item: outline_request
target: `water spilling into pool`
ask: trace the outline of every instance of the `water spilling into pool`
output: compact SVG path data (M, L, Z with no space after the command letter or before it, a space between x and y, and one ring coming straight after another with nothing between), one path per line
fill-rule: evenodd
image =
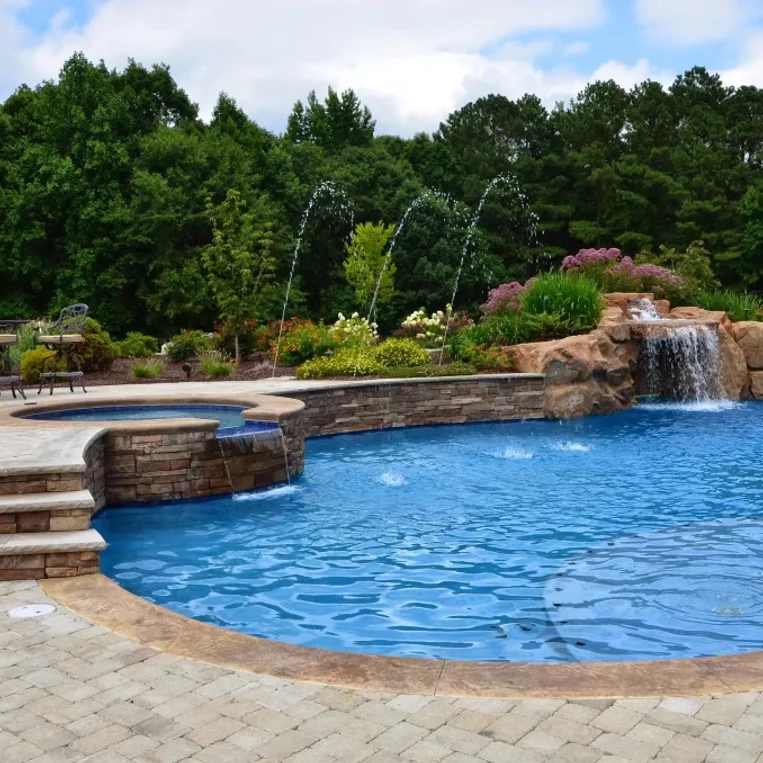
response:
M763 436L763 406L755 403L690 406L676 403L567 423L535 422L398 430L314 440L307 443L306 472L292 487L203 501L106 510L93 523L111 545L102 556L103 570L128 590L183 614L250 634L306 645L378 654L474 660L545 661L659 659L745 652L763 648L763 522L758 520L763 492L763 459L755 445Z

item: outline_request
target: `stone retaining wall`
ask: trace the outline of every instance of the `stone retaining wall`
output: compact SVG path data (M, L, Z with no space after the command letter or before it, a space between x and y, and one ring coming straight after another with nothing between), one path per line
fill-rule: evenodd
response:
M217 440L214 429L207 428L199 431L166 431L156 434L132 434L124 431L108 433L106 437L105 464L105 502L111 505L204 497L231 492L231 482L236 491L265 487L287 479L284 451L280 438L274 443L272 436L236 443ZM281 422L288 455L290 476L296 476L304 469L304 439L303 428L304 414L300 411Z
M431 379L400 382L372 382L342 387L292 393L288 396L305 402L305 437L313 437L375 429L425 425L499 421L544 418L544 381L543 376L497 375L493 377L474 377Z

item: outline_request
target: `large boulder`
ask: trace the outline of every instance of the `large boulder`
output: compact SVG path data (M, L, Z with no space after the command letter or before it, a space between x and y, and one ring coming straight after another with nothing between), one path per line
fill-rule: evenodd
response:
M757 400L763 400L763 371L752 371L750 374L750 392L752 397Z
M687 307L674 308L668 316L672 319L691 320L706 321L710 320L719 322L726 331L732 332L733 328L733 324L726 313L722 311L711 311L696 307Z
M731 399L736 400L747 396L750 381L745 354L734 339L731 333L720 326L718 330L718 334L721 362L721 378L727 396Z
M753 370L763 369L763 323L754 321L744 321L733 324L733 336L736 342L739 346L744 354L746 361L748 367Z
M520 345L510 348L516 359L519 371L527 373L542 373L546 375L546 394L545 413L549 419L566 419L601 413L611 413L625 408L632 402L635 393L629 358L623 358L618 346L605 331L600 329L587 334L558 340Z
M604 295L605 305L606 308L619 308L625 315L629 315L629 306L634 303L644 300L654 301L654 293L625 292L612 292Z
M611 307L604 310L598 326L598 328L606 332L611 339L616 342L628 342L631 338L631 330L624 312L618 307Z

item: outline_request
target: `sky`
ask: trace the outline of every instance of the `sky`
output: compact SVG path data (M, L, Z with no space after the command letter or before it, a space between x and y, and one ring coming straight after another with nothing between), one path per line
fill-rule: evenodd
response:
M763 0L0 0L0 101L23 83L34 85L57 74L66 58L76 51L120 69L130 57L148 66L158 62L168 64L179 84L200 107L202 117L208 117L221 90L227 92L259 124L281 133L293 104L313 90L324 95L329 85L340 90L353 88L377 119L377 132L411 135L419 131L433 132L450 112L484 95L497 92L514 99L530 91L549 105L571 99L591 81L612 78L627 88L648 78L670 84L676 75L698 64L720 73L727 84L763 86Z

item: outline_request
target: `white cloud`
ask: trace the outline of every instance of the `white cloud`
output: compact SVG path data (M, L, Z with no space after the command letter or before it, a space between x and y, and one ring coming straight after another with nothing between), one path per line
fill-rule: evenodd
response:
M744 55L738 65L720 73L725 84L737 86L748 85L763 87L763 30L750 35L743 46Z
M571 98L593 79L611 77L627 87L645 78L673 79L643 60L629 66L612 60L593 71L562 63L563 56L584 53L588 45L582 41L563 46L552 42L556 33L589 33L604 20L606 0L375 0L212 0L98 0L90 19L78 27L59 14L46 31L32 41L14 19L11 10L30 0L0 0L0 99L23 80L32 84L56 75L64 60L78 49L94 60L103 58L109 66L122 67L130 56L147 65L160 61L169 64L177 81L208 117L221 89L229 92L254 119L272 129L283 130L291 105L314 88L321 95L330 84L339 89L353 87L377 118L379 131L410 134L418 130L434 130L452 109L494 91L514 98L531 91L550 103ZM638 0L643 11L654 5L650 0ZM659 0L674 7L689 0ZM692 5L711 5L704 0L690 0ZM747 0L726 0L741 6Z
M62 25L60 20L32 44L23 44L17 30L4 48L13 52L13 64L0 73L0 91L9 89L23 79L33 83L56 74L65 59L79 49L92 59L104 59L109 66L122 67L130 56L148 65L160 61L168 63L179 82L208 116L220 91L225 89L258 121L281 130L292 104L312 89L324 92L329 84L339 88L353 87L373 110L383 130L408 132L436 128L438 122L473 93L483 94L493 82L509 95L532 90L550 99L571 95L570 84L586 78L564 72L558 81L532 62L553 49L549 34L591 29L604 19L604 0L443 0L281 0L277 3L247 0L102 0L82 28ZM519 43L514 39L520 33L537 35L534 41ZM10 0L0 0L0 15L5 4Z
M761 10L758 0L636 0L636 11L640 22L653 34L660 39L673 44L688 45L724 40L741 31L747 22L760 14Z
M566 46L564 50L564 55L568 56L572 56L581 55L586 53L590 50L590 46L587 42L583 41L576 41Z

